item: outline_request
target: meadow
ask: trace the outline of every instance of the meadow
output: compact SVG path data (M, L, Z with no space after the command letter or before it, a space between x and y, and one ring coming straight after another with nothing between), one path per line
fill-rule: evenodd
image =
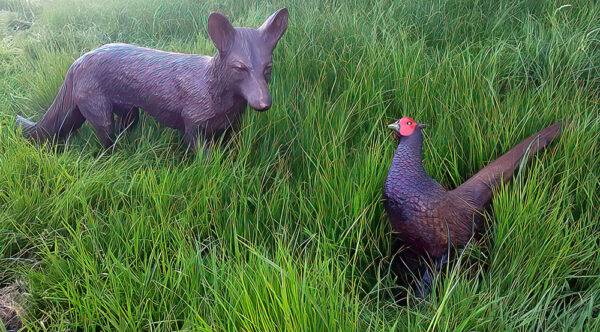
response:
M595 1L389 0L325 0L321 1L213 0L0 0L0 287L22 282L27 297L22 319L30 330L67 330L168 331L172 330L319 331L403 331L600 330L600 119L600 3ZM89 124L61 144L34 145L24 140L13 125L16 114L37 120L51 104L70 64L84 53L108 42L123 42L172 51L213 55L215 51L205 29L211 11L226 13L234 25L256 27L281 6L290 9L290 26L275 50L271 85L273 107L263 114L247 109L238 132L196 155L186 150L183 135L144 116L136 129L119 138L114 151L103 151ZM423 164L430 175L451 189L526 137L559 120L566 124L562 137L520 170L514 180L498 189L488 217L484 237L466 247L436 279L432 295L423 301L397 281L390 264L397 250L381 201L381 188L396 146L386 126L404 115L427 124Z

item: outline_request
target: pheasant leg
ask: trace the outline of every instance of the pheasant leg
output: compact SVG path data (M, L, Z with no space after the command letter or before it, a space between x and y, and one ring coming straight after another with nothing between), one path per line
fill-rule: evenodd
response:
M444 265L448 260L448 255L446 254L434 260L433 272L430 266L427 266L425 271L421 279L417 284L413 286L413 290L417 298L421 299L425 299L430 295L433 285L435 275L439 273Z

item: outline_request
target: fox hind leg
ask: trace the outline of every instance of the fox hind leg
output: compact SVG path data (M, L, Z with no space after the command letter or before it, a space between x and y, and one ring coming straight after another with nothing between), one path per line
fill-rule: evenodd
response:
M85 121L85 119L79 110L78 107L74 107L63 119L57 119L61 122L58 125L59 130L56 134L57 138L62 138L75 131L80 128Z
M96 135L98 139L104 148L108 149L114 145L114 119L111 117L109 121L100 123L93 125L95 130Z
M95 96L78 101L77 104L83 117L91 123L95 130L96 136L104 148L110 148L114 143L114 117L112 104L106 97L99 95L95 95Z

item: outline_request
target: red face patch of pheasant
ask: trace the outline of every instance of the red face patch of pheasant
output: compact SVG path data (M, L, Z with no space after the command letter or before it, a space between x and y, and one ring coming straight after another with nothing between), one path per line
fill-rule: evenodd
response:
M403 136L410 136L414 131L416 127L416 122L409 117L405 117L399 120L399 128L398 132Z

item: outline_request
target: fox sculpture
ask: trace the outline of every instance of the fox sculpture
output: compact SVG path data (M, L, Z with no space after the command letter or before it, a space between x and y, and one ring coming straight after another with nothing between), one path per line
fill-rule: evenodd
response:
M228 19L220 13L211 13L207 27L208 33L217 50L214 56L207 56L167 52L125 44L108 44L87 53L76 60L69 69L56 98L42 118L36 123L18 116L16 122L27 139L35 141L53 141L64 137L76 130L88 119L101 143L106 149L114 144L115 131L121 132L136 125L139 117L139 108L143 109L159 122L169 127L184 131L184 137L195 151L198 139L210 139L230 128L238 121L247 104L258 111L265 111L271 107L271 98L268 87L271 73L273 49L288 27L288 10L284 8L273 13L258 30L242 27L234 28Z

